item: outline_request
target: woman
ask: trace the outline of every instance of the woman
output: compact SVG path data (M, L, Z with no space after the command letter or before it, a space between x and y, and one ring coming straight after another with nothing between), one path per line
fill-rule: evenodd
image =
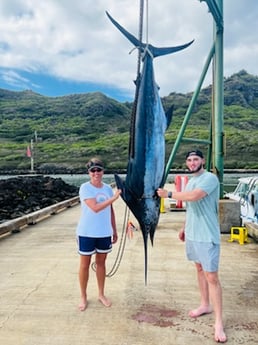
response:
M87 287L89 276L89 269L92 255L96 253L95 264L96 262L96 274L98 286L98 299L105 307L111 307L111 301L105 296L104 291L106 272L106 268L105 264L107 255L112 249L112 243L117 243L117 232L114 212L112 204L120 195L121 191L117 190L114 195L110 186L102 182L104 167L102 161L96 158L92 158L86 165L90 177L90 181L82 184L79 191L81 206L81 216L77 228L78 251L80 255L79 280L81 293L81 302L79 305L79 310L84 311L87 307Z

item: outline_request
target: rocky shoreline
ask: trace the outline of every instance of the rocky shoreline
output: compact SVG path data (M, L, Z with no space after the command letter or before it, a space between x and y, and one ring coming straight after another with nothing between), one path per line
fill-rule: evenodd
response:
M0 181L0 223L17 218L62 201L78 196L78 187L67 184L60 178L54 178L47 176L20 176L1 180Z
M41 170L37 169L39 170L33 172L29 170L0 170L0 176L30 176L51 175L61 175L59 174L70 175L84 174L86 173L85 169L68 169L62 168L64 169ZM224 168L224 173L231 174L258 174L258 169L228 169ZM105 173L108 174L112 174L116 173L121 174L126 174L126 169L121 168L119 169L105 169ZM170 173L173 174L178 174L187 173L187 169L170 169Z

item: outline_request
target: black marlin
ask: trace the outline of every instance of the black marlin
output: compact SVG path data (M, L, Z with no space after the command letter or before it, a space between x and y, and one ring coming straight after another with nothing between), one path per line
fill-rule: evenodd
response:
M126 178L124 182L117 174L115 177L117 187L122 190L121 196L138 221L143 235L145 255L145 284L147 281L147 241L149 235L153 246L154 233L159 220L160 208L160 200L155 191L164 184L165 158L165 132L171 120L172 109L165 115L159 94L159 89L154 79L153 59L158 56L164 55L176 52L189 46L193 41L180 46L159 48L141 42L134 36L127 31L107 13L108 17L111 21L136 48L140 49L142 57L143 65L141 73L136 82L136 92L132 117L130 135L129 155Z

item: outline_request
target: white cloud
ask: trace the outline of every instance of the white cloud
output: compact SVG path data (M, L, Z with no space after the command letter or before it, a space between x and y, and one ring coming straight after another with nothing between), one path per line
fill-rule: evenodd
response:
M139 0L72 0L46 0L42 1L26 0L10 0L0 3L0 68L13 69L28 71L43 72L59 78L77 81L108 84L123 89L131 90L132 94L134 89L133 80L136 74L137 50L129 55L132 45L120 33L106 17L104 10L108 10L113 17L130 32L137 36L139 21ZM161 88L161 95L166 95L170 92L184 92L193 91L197 83L205 61L211 47L213 38L213 21L205 1L191 0L164 0L162 4L158 1L149 1L148 39L150 43L158 46L179 45L195 39L193 45L183 51L155 60L155 73L157 82ZM258 74L257 60L258 44L256 37L257 31L258 4L257 0L248 0L248 4L243 0L224 0L224 20L225 24L224 39L225 44L224 59L224 74L228 76L245 68L249 73ZM206 83L210 82L212 77L208 76Z
M21 87L25 89L29 89L31 85L31 82L29 79L23 77L18 73L14 71L10 70L5 70L7 71L1 71L1 79L3 80L11 86L18 87L16 86ZM38 88L39 86L35 84L32 84L35 88Z

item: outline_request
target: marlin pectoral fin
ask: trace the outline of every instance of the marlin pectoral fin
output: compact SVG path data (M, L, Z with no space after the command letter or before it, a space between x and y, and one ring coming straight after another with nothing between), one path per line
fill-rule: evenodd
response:
M122 192L121 195L124 200L125 194L125 184L123 180L116 174L114 174L116 185L119 190L120 188Z
M165 113L167 120L167 130L168 128L169 127L172 120L173 113L174 107L174 105L173 105L166 111L166 115Z

